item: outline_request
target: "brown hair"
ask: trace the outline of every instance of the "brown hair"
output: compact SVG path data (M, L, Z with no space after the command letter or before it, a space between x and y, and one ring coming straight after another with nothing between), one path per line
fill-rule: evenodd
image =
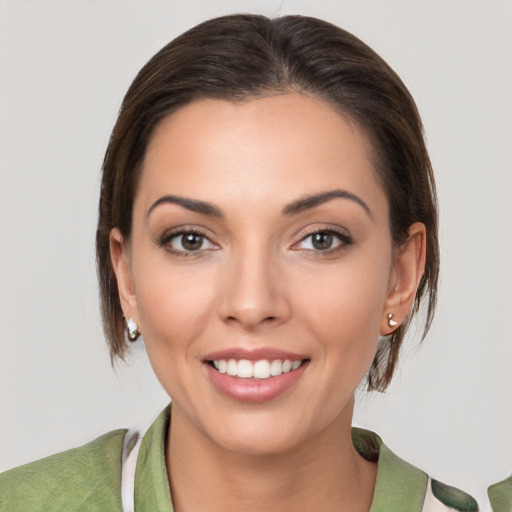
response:
M303 92L323 99L357 123L369 136L373 146L375 167L390 204L390 228L394 246L399 247L407 240L409 228L415 221L425 223L427 233L427 250L426 265L409 318L389 337L381 339L368 376L368 389L385 390L391 380L405 333L412 317L426 300L425 335L432 321L436 302L439 265L437 203L433 173L425 145L421 120L412 97L396 73L370 48L356 37L334 25L312 17L288 16L271 19L257 15L232 15L209 20L191 29L166 45L139 72L125 96L104 158L96 240L102 316L112 358L124 358L126 347L125 326L109 250L109 234L117 226L126 240L130 237L133 204L141 169L150 138L159 122L183 106L198 98L213 98L237 101L288 91Z

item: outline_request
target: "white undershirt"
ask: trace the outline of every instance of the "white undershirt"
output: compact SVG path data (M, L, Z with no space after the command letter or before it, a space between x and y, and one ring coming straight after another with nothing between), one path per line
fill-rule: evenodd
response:
M129 429L126 433L124 439L122 453L121 491L122 504L124 512L134 512L134 498L135 476L138 456L143 437L138 430Z

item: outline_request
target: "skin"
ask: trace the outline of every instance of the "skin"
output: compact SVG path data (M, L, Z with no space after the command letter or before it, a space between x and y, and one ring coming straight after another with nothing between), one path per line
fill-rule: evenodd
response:
M166 456L173 502L178 512L197 510L319 510L369 510L372 498L377 466L359 457L350 440L354 392L372 362L379 336L389 334L388 313L400 324L409 312L425 264L425 226L413 223L407 244L394 250L389 229L389 204L372 165L370 144L360 129L319 99L293 93L235 102L199 99L161 122L149 145L134 206L132 235L126 242L116 228L111 233L111 249L124 315L136 319L154 371L174 402ZM259 403L244 403L225 396L211 383L203 361L208 353L235 347L251 348L270 347L301 354L311 361L299 380L278 397ZM308 196L339 189L355 195L369 210L351 197L336 197L294 214L282 213L286 206ZM222 218L195 212L177 204L156 201L168 194L211 203L222 213ZM169 233L191 229L203 233L196 251L183 251L183 238ZM310 234L334 229L331 248L318 250Z

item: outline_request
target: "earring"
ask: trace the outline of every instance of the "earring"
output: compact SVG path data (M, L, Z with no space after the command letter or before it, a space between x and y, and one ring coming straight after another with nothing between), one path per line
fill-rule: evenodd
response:
M132 342L136 341L140 334L139 330L138 332L138 327L136 323L133 318L131 318L126 322L127 324L128 337L131 342Z
M398 324L399 323L394 320L393 319L393 314L391 313L390 312L387 316L389 328L390 327L392 328L397 326Z

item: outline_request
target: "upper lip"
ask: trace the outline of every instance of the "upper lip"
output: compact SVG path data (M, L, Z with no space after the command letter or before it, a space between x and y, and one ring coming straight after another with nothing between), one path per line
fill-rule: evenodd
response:
M250 348L239 347L235 347L212 352L206 355L204 361L225 360L233 359L238 360L244 359L250 361L267 360L282 360L301 361L305 359L309 359L307 356L300 354L269 347Z

